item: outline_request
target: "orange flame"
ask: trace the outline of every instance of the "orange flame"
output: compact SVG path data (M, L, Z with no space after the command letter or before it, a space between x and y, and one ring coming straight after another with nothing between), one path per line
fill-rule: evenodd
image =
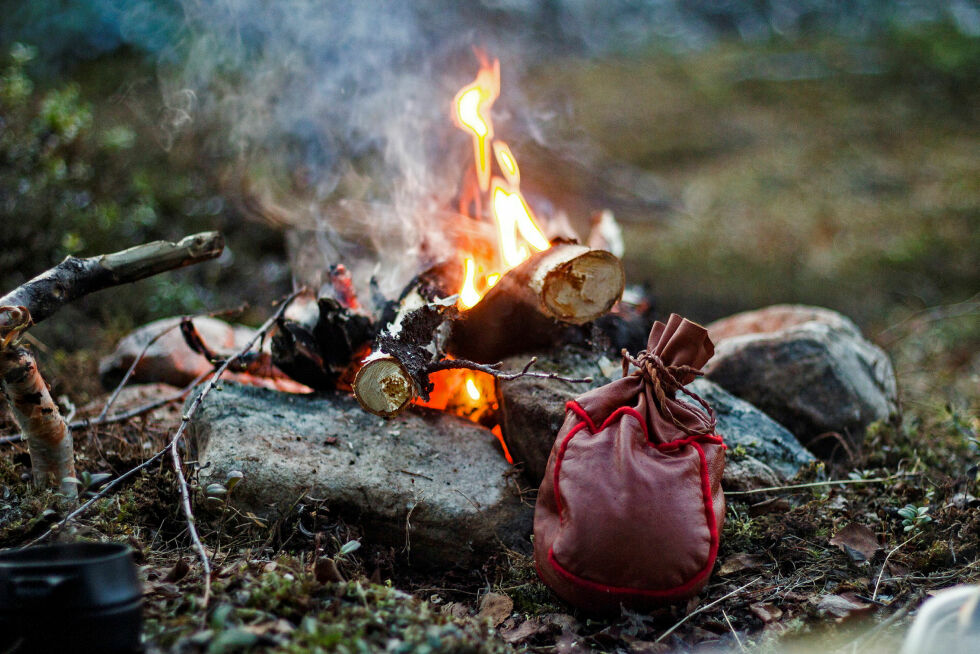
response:
M510 191L503 180L495 178L492 183L492 212L497 223L500 254L506 269L514 268L528 258L530 253L526 246L517 242L517 232L535 249L541 251L548 249L550 245L547 239L535 222L533 215L522 194L518 190Z
M499 60L494 60L492 66L482 66L474 82L462 88L457 94L453 103L454 108L453 115L454 121L459 127L472 133L473 137L476 170L480 189L486 192L489 188L491 169L490 150L487 145L493 137L493 128L489 110L499 94Z
M476 288L475 279L476 274L475 265L473 258L468 257L464 259L464 279L463 284L459 293L459 301L463 308L468 309L477 304L483 296Z
M462 88L455 96L452 115L456 125L472 135L477 183L480 191L489 192L490 212L497 225L497 261L478 261L468 256L464 258L463 282L459 294L459 305L464 310L474 307L486 292L497 283L502 273L518 265L529 257L532 249L542 251L551 247L548 239L536 223L534 214L520 190L520 171L516 158L506 143L495 139L490 110L500 91L499 61L494 60L492 64L481 57L481 67L474 82ZM464 191L464 197L479 197L479 191L470 191L468 186ZM495 161L502 177L492 176L492 166ZM476 207L483 205L477 200Z

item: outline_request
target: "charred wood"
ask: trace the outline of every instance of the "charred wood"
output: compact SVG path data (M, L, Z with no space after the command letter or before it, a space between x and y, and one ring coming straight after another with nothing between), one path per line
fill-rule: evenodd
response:
M497 361L510 355L550 346L569 340L568 325L579 325L593 321L608 313L624 292L625 278L621 262L611 253L576 244L560 243L545 251L537 253L504 275L477 305L467 311L453 325L447 351L453 355L485 363ZM515 339L515 330L521 335Z

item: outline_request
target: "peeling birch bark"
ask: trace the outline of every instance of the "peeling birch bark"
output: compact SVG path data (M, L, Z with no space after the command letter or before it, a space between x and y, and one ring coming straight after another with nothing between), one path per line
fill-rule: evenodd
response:
M38 370L36 362L28 349L20 346L13 346L0 350L0 389L10 402L16 422L27 439L30 454L34 485L39 488L57 488L68 497L74 498L77 494L76 484L66 479L75 477L73 439L61 414Z

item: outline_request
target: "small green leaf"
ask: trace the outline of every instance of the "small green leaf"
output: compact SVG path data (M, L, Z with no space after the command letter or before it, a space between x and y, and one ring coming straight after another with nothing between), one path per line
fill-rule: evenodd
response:
M208 485L205 492L208 497L219 497L227 494L228 490L225 486L219 483L213 483Z
M231 492L234 487L244 479L244 474L240 471L236 470L228 471L225 481L225 485L228 492Z
M340 550L340 555L347 555L357 550L361 547L361 542L357 540L349 541L342 546Z

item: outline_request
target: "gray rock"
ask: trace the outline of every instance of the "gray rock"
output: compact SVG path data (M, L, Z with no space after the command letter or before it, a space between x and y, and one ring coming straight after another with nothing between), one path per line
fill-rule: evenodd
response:
M504 435L516 463L522 464L530 482L540 484L554 440L565 418L565 403L588 390L608 382L611 377L618 377L619 366L609 361L601 362L594 354L572 349L567 349L559 353L539 356L540 369L554 371L567 376L594 376L593 384L574 384L552 379L524 378L498 384ZM813 460L813 456L805 450L790 432L749 403L735 397L716 384L699 378L688 387L701 396L714 408L718 421L718 429L730 447L724 482L725 489L740 490L775 485L795 475L798 470ZM506 368L520 368L525 359L517 358L504 363Z
M717 431L724 439L729 449L723 481L726 490L743 490L774 485L793 477L802 468L815 459L788 430L753 405L732 395L715 383L699 377L686 388L700 396L714 409L717 420ZM681 392L678 397L684 401L695 402Z
M788 428L805 444L819 454L828 454L836 443L833 439L817 438L829 432L837 432L855 446L863 440L865 428L874 421L888 419L897 413L897 387L891 362L883 351L863 338L854 323L838 313L823 308L781 305L733 316L708 326L709 332L720 339L716 344L716 352L705 368L708 378L759 408Z
M225 383L221 393L212 393L190 423L190 440L200 464L202 485L223 481L230 470L244 472L244 481L235 488L233 502L238 509L272 520L304 496L322 499L332 514L359 526L368 540L403 548L408 538L412 563L470 563L503 545L527 550L533 509L521 502L510 468L489 431L459 418L436 412L410 410L388 421L364 412L353 398L343 395L303 396Z
M565 403L580 395L611 380L606 376L619 366L606 359L606 375L599 362L601 357L580 349L570 347L551 353L538 355L534 370L552 372L571 378L593 377L593 383L573 383L552 379L526 377L498 383L497 390L500 412L502 431L515 463L523 467L526 477L536 486L540 484L554 440L565 418ZM518 356L504 361L503 368L507 370L521 370L527 362L530 356Z
M137 367L131 379L132 383L163 383L182 387L213 368L205 357L189 348L176 325L182 320L181 316L162 319L143 325L121 339L114 352L100 361L99 372L103 385L110 389L117 384L148 343L162 332L166 332L150 345ZM253 329L239 325L233 325L217 319L208 317L196 317L194 325L206 344L219 354L228 355L240 350L255 333Z

